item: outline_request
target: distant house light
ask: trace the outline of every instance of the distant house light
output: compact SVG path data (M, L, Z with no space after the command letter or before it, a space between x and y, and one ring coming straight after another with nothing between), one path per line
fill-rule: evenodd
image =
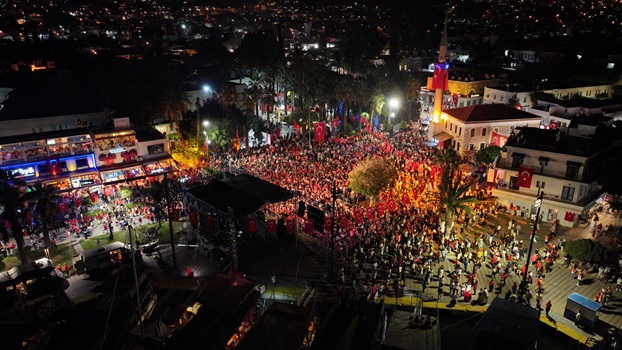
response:
M616 64L612 62L608 62L610 63L607 63L607 69L613 69L615 65Z

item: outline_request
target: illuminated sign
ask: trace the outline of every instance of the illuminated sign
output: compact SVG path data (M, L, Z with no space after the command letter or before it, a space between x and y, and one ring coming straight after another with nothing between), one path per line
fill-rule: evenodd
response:
M110 153L121 153L126 151L127 150L119 145L116 146L116 147L109 150L107 151Z
M90 185L95 183L95 180L93 179L81 179L79 182L81 186Z
M28 166L30 167L10 169L10 174L20 177L26 177L35 176L35 168L32 166Z

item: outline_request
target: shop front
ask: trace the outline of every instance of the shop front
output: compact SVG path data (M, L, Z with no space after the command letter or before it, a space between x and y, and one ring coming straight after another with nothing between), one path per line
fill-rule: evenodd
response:
M89 172L91 173L82 174L74 176L71 176L71 186L74 188L79 188L102 184L98 172Z
M102 171L101 175L103 183L108 183L116 181L129 180L139 177L145 176L145 172L140 164L135 166L122 168L108 171Z
M178 164L171 158L153 162L144 163L143 167L147 175L151 175L161 173L175 171L179 169Z

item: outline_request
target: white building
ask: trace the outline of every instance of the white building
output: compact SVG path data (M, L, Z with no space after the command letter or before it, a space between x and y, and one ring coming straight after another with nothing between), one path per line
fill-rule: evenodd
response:
M533 204L540 192L544 192L541 212L543 221L559 220L561 225L571 227L577 224L580 215L591 208L602 193L595 179L595 163L592 158L596 153L593 135L576 136L572 129L582 129L581 120L573 120L570 128L558 129L523 128L509 139L495 168L489 170L488 181L494 183L493 195L497 197L500 204L516 208L518 213L529 217L537 211Z
M494 137L508 137L515 128L529 126L535 127L539 126L541 121L540 117L503 104L483 104L459 108L448 109L442 111L439 123L431 123L429 133L432 142L438 143L440 147L451 147L460 153L475 152L497 142L493 142Z

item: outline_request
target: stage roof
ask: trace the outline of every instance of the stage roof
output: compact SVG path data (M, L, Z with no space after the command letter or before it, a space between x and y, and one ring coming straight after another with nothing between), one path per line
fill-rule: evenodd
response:
M228 212L228 207L233 210L234 216L238 217L251 214L256 211L262 206L269 203L275 203L287 200L293 197L290 191L279 186L250 175L244 174L230 177L223 180L219 180L215 179L206 185L190 189L189 191L191 195L223 212Z

